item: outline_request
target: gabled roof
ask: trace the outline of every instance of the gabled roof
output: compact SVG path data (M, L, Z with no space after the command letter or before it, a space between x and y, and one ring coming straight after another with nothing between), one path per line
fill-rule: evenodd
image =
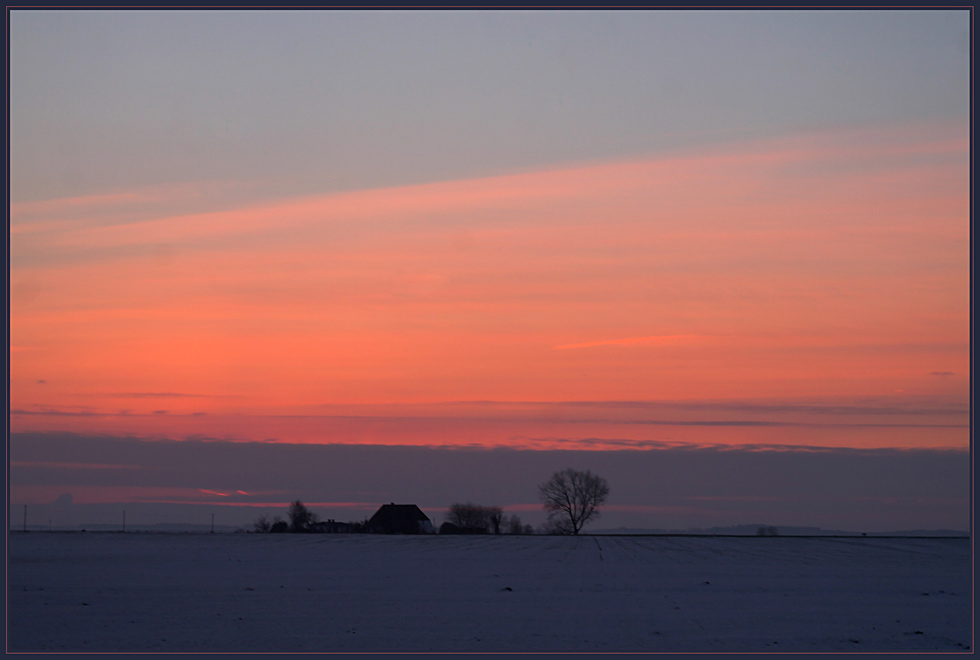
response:
M370 519L368 525L372 530L387 533L418 533L420 524L431 520L414 504L397 504L391 503L382 506Z

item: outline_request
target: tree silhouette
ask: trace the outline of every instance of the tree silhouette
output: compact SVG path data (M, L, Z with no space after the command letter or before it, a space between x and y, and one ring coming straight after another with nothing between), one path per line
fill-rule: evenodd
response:
M294 532L304 532L311 531L312 526L316 521L316 516L311 512L307 508L299 499L290 504L289 511L289 531Z
M581 472L570 468L554 473L548 481L539 485L539 495L548 514L549 525L561 534L577 534L585 524L599 515L598 507L604 503L609 491L609 486L605 479L588 471Z
M469 502L464 504L460 503L455 503L450 506L447 515L447 521L457 529L454 533L490 533L499 534L503 517L503 509L496 506L481 506Z
M494 534L501 534L501 523L503 519L503 511L500 507L492 506L485 509L490 530Z
M469 533L479 532L483 533L487 531L488 523L488 518L486 510L484 507L469 502L467 503L454 503L450 505L447 516L447 521L456 526L457 530L462 532Z
M272 525L267 516L263 515L255 521L254 528L257 533L269 533L271 529Z
M522 524L521 518L514 513L506 523L507 534L529 534L533 533L533 528L530 524L526 525Z

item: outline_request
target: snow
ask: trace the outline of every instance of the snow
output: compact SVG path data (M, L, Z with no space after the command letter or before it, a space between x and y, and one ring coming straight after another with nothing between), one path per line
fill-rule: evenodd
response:
M8 534L8 651L915 651L964 651L972 646L971 550L970 539L608 536L452 536L297 535L28 532Z

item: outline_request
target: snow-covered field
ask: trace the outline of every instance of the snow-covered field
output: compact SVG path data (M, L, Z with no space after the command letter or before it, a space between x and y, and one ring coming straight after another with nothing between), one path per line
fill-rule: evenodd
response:
M59 533L12 533L8 537L8 651L561 651L809 651L966 650L972 646L971 549L968 539L826 538L750 537L741 538L592 536L468 537L429 536Z

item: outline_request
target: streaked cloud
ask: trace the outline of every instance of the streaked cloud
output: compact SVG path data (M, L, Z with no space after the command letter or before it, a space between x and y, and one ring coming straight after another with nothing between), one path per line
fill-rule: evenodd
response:
M26 504L40 516L41 506L70 491L76 506L115 503L112 522L123 504L136 520L135 505L143 502L147 512L172 520L209 519L205 506L218 507L218 519L248 524L262 512L285 514L286 505L295 498L311 504L320 517L354 521L371 514L380 504L392 501L413 502L434 513L457 500L494 503L535 523L543 519L535 488L554 471L566 467L592 470L608 479L612 490L602 526L642 526L668 528L756 523L877 531L917 528L968 529L970 464L969 450L855 449L828 447L744 447L668 445L596 450L582 446L561 450L533 450L350 445L176 441L54 433L50 434L13 434L10 440L12 504ZM77 468L44 465L52 454ZM128 469L101 470L103 464L139 466Z
M228 398L232 395L168 392L117 392L110 395L127 398L148 399L164 398L169 399L182 398L191 398L195 399L206 398ZM98 394L93 394L93 396L105 396Z
M55 470L125 470L142 469L143 466L134 464L94 463L67 462L47 461L10 461L9 466L13 468L41 468Z
M636 337L595 341L562 345L553 347L557 350L584 348L609 345L618 346L648 345L659 346L665 345L686 344L692 343L703 339L702 337L691 335L666 335L662 336L658 336Z
M197 489L202 493L208 495L212 495L220 497L227 497L231 494L227 493L221 492L205 489Z
M968 168L968 145L955 125L923 124L859 131L832 131L537 172L287 199L168 215L160 194L156 214L102 226L77 215L70 226L12 243L11 301L13 408L24 410L98 396L111 408L136 408L122 393L188 393L214 401L205 411L309 405L324 398L342 402L443 400L449 398L600 399L731 396L734 385L752 397L788 392L804 395L944 387L938 379L922 379L940 363L960 372L968 359ZM40 203L19 210L21 225L45 221L50 208ZM98 202L126 212L133 198L122 193ZM43 393L17 383L42 377L52 381ZM56 211L63 221L81 204L71 199ZM198 192L178 192L188 206ZM172 415L192 411L167 404Z
M151 410L12 410L11 427L20 429L26 420L43 419L46 427L69 431L115 434L126 433L161 436L163 419L173 436L204 440L264 441L358 443L424 446L518 447L543 449L592 448L723 445L848 446L856 448L913 447L968 447L970 404L960 396L895 395L887 397L833 397L822 399L607 401L467 401L408 404L324 404L308 406L288 414L273 409L218 411L203 416L199 410L158 416Z
M960 493L938 493L937 473L962 482L946 451L971 445L971 149L969 16L960 10L917 12L526 12L406 14L397 12L257 13L17 12L11 20L9 322L9 420L17 441L16 496L35 504L71 494L80 507L140 503L143 512L231 505L255 509L294 497L341 507L406 496L438 509L479 482L481 496L523 511L535 500L513 484L534 483L559 457L610 468L623 478L617 506L695 520L739 511L773 521L820 500L822 515L870 520L873 500L898 517L961 516ZM372 465L386 465L388 481L349 482ZM917 450L927 477L910 470L909 453ZM74 468L109 464L145 466L139 470ZM851 482L867 473L881 488ZM283 477L291 456L297 478ZM936 512L944 497L956 512Z

